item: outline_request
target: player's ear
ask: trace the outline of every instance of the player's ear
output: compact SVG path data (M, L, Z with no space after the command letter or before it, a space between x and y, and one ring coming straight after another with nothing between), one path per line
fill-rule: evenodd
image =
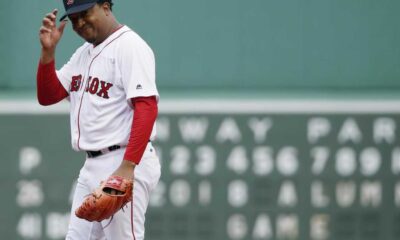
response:
M111 13L111 7L109 2L106 2L102 3L102 8L105 12L107 16Z

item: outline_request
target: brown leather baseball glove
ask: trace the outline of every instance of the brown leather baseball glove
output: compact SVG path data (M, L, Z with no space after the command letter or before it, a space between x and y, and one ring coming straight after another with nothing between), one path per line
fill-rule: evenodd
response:
M75 212L76 216L80 218L85 219L89 221L97 221L99 222L110 217L122 208L129 202L132 200L133 181L119 176L110 176L105 182L101 182L100 187L87 197L79 208Z

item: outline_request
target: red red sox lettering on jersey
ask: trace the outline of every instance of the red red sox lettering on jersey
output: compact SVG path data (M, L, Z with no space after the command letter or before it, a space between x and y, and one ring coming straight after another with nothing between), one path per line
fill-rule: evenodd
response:
M85 92L89 92L91 94L95 94L100 97L107 99L109 99L109 90L113 85L114 84L101 80L98 79L100 78L89 76L88 82L86 88L85 87ZM82 75L77 75L79 76L73 76L72 79L71 83L70 92L78 92L81 86L82 82Z
M146 42L127 26L124 26L111 35L107 39L97 46L87 43L78 48L69 61L57 73L60 82L69 93L70 109L71 136L72 146L75 150L98 150L114 145L127 145L130 132L126 130L131 128L133 113L130 99L135 97L152 96L159 97L155 82L155 65L154 54ZM156 134L154 129L151 138Z

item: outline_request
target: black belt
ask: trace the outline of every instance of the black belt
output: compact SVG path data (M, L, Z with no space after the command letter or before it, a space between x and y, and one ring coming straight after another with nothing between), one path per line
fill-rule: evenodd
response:
M107 148L101 150L95 151L86 151L88 159L89 158L94 158L104 154L121 148L121 146L119 145L114 145L112 146L111 146ZM150 142L151 142L151 140L147 141Z
M112 146L111 146L107 148L97 151L86 151L88 159L89 158L93 158L109 152L116 150L121 148L122 147L118 145L114 145Z

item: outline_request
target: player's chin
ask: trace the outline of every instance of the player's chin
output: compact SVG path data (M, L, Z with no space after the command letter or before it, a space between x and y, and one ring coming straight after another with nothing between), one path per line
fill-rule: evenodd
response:
M95 36L87 34L79 34L86 42L91 43L92 43L92 44L96 42L96 40Z
M96 38L84 38L87 42L92 44L96 44Z
M87 30L83 30L85 31L81 31L77 32L79 36L85 40L86 41L90 43L94 43L96 40L96 38L92 31Z

